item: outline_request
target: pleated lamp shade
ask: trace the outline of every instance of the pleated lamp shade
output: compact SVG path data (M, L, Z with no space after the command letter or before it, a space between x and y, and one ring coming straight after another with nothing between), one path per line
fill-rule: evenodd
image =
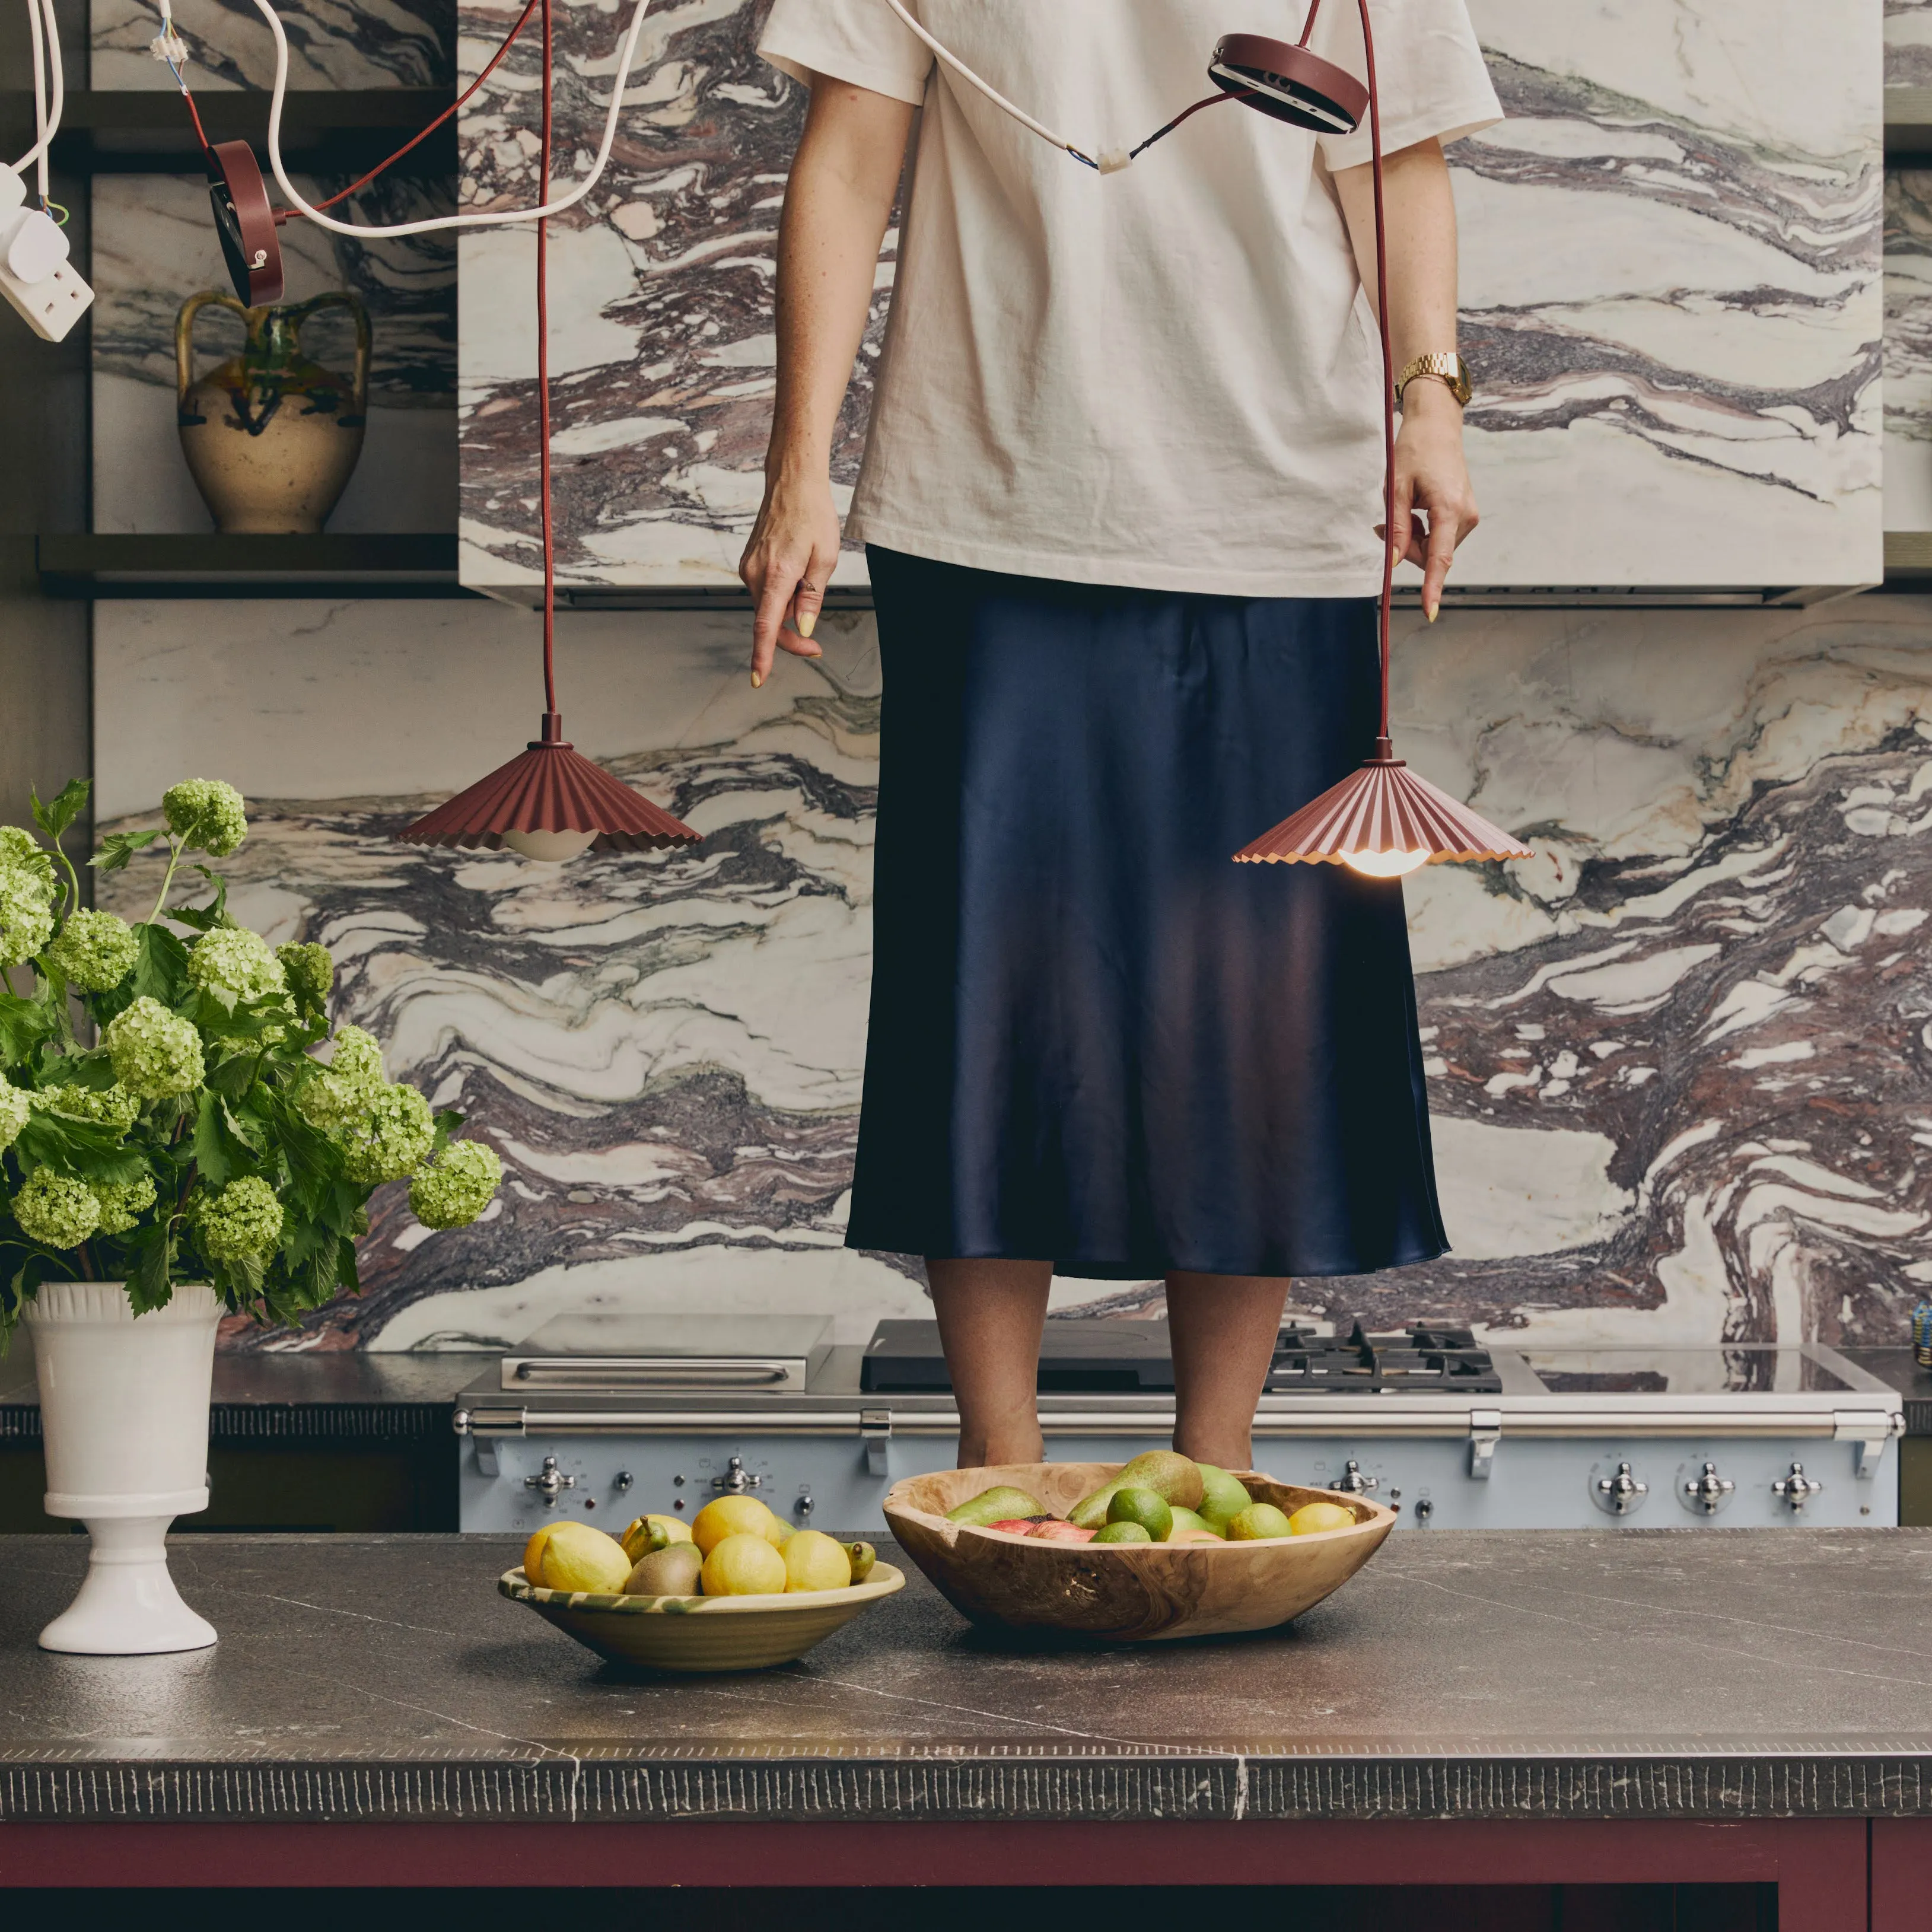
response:
M452 848L510 848L541 860L567 860L586 850L638 851L698 844L700 836L611 776L561 739L561 717L547 712L541 740L530 742L524 752L398 833L404 841Z
M1378 740L1376 754L1346 778L1234 855L1238 862L1341 862L1372 877L1396 877L1436 862L1528 858L1530 849L1395 759L1387 739Z

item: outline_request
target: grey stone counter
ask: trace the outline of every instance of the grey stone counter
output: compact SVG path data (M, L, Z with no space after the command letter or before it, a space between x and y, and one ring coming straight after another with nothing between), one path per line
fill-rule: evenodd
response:
M172 1558L183 1592L223 1633L213 1651L153 1660L73 1659L38 1652L33 1635L72 1592L86 1552L80 1538L0 1538L0 1820L645 1820L732 1816L841 1820L1490 1817L1762 1818L1932 1815L1932 1663L1926 1659L1932 1532L1594 1532L1400 1535L1343 1591L1281 1632L1187 1646L1060 1650L971 1630L920 1577L792 1667L716 1679L626 1677L494 1590L518 1549L500 1538L183 1537Z

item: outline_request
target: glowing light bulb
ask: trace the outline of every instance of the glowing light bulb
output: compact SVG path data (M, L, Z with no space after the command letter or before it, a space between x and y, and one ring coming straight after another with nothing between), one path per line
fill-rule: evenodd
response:
M1426 849L1350 852L1342 854L1343 862L1364 876L1379 878L1398 878L1414 872L1427 862L1431 855Z
M592 844L598 835L595 831L565 830L512 830L502 833L504 845L530 859L546 862L563 862L580 856Z

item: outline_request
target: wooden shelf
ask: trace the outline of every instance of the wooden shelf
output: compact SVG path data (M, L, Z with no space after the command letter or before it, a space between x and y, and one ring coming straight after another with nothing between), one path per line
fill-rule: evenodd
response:
M1887 164L1894 166L1920 165L1932 168L1932 88L1889 87L1885 89L1884 149Z
M70 173L201 172L202 160L188 110L178 94L172 91L70 91L53 148L56 168ZM285 98L281 145L286 160L306 172L358 172L381 160L453 103L454 88L292 91ZM261 92L197 92L194 98L211 142L244 139L264 154L270 96ZM394 172L412 176L454 176L457 170L455 123L452 119L395 164ZM19 152L34 141L32 94L16 88L0 91L0 140Z
M458 579L458 540L452 533L392 533L252 536L114 534L42 536L36 542L40 587L49 596L72 598L442 598L470 596Z

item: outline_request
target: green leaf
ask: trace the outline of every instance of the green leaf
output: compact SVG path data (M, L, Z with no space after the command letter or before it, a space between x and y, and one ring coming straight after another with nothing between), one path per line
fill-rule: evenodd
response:
M169 919L202 932L234 923L226 912L227 884L224 878L206 866L197 864L193 868L215 886L216 896L208 905L198 908L174 908L169 910Z
M58 795L44 805L35 794L30 791L33 817L42 831L51 839L57 840L84 809L91 792L91 780L78 777L69 780Z
M135 994L153 998L172 1010L185 1001L188 990L187 950L178 939L161 925L142 922L134 927L139 949L131 980Z
M73 1120L56 1114L38 1112L30 1114L14 1144L23 1167L46 1166L81 1179L122 1183L134 1182L150 1171L147 1156L136 1147L125 1143L117 1130L102 1124Z
M202 1179L217 1188L224 1186L239 1172L252 1172L257 1162L253 1151L233 1130L232 1118L225 1100L220 1094L204 1089L199 1096L196 1122L191 1142L195 1163Z
M107 872L125 868L134 853L147 847L164 835L160 828L134 833L114 833L106 836L89 865Z
M431 1148L431 1157L440 1154L448 1144L456 1131L463 1125L466 1116L458 1110L442 1109L436 1112L434 1117L435 1131Z
M28 1059L42 1042L53 1037L58 1032L58 1018L44 1000L23 999L0 987L0 1066L12 1066Z
M154 1226L141 1230L127 1245L137 1256L136 1264L128 1276L129 1297L136 1315L166 1305L172 1296L173 1265L176 1252L172 1216Z

